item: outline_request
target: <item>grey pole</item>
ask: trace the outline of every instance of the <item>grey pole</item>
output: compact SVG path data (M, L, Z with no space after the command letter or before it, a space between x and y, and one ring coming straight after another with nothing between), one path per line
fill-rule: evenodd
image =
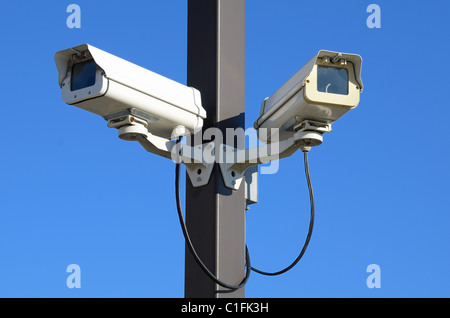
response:
M238 147L226 141L225 128L245 127L245 0L188 0L188 49L187 84L201 91L203 107L207 110L207 118L204 124L203 131L211 127L218 127L222 132L223 142ZM237 285L243 280L245 273L245 210L244 185L237 191L230 190L224 186L219 166L216 164L208 185L203 187L193 188L188 178L186 182L186 222L194 247L205 265L221 280L231 285ZM234 297L245 297L244 288L229 292L224 288L217 285L207 276L202 271L186 247L185 272L185 297L192 298L204 297L211 298Z

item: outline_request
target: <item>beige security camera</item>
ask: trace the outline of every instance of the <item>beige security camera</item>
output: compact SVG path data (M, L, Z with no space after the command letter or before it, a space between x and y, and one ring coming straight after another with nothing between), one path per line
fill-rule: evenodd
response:
M266 143L271 143L274 128L277 133L277 140L285 140L290 138L300 129L307 127L313 127L317 131L327 132L331 130L331 124L337 120L349 110L354 108L358 105L363 87L362 81L360 76L362 60L359 55L341 53L322 50L270 97L265 99L262 105L260 116L254 124L260 140ZM262 134L261 129L266 129Z

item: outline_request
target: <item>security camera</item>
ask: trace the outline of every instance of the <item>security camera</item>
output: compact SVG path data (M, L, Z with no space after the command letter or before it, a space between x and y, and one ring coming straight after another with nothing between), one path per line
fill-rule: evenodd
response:
M354 108L358 105L363 88L363 84L360 76L362 60L359 55L341 53L322 50L270 97L266 98L262 104L260 116L253 125L258 132L259 140L270 144L273 138L282 141L291 138L299 130L310 130L322 133L331 131L331 125L349 110ZM318 139L317 143L322 143Z
M127 124L136 120L146 127L149 133L165 138L171 138L192 133L203 126L203 121L206 117L206 112L202 105L200 92L194 88L183 85L87 44L83 44L78 46L57 52L54 57L59 75L59 84L62 90L62 100L67 103L101 116L107 121L110 127L119 128L120 123Z

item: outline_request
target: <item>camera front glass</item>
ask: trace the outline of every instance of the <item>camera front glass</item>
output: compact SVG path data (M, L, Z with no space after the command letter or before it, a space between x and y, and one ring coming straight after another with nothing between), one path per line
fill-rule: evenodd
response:
M317 90L320 92L337 94L344 95L348 95L348 83L349 81L348 76L348 72L346 68L340 68L324 66L319 65L317 69Z
M75 91L81 89L95 85L97 66L94 60L90 60L74 64L72 68L71 79L71 91Z

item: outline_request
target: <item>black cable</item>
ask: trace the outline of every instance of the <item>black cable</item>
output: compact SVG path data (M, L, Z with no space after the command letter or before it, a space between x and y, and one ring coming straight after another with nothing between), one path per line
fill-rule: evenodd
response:
M274 276L282 274L288 271L294 267L300 260L303 256L306 250L308 245L311 238L312 232L313 230L315 209L314 208L314 198L312 186L310 176L309 170L308 155L308 151L304 151L304 157L305 173L309 190L311 210L310 222L309 227L308 233L303 247L300 253L293 263L284 269L276 272L265 272L257 269L253 267L251 267L252 270L260 274L270 276Z
M185 240L189 249L195 260L202 270L207 275L217 284L223 287L231 290L235 290L243 287L247 282L249 278L251 271L251 267L249 253L246 245L246 266L247 268L245 276L243 280L240 284L236 286L225 283L218 279L205 265L201 260L193 246L187 228L183 215L181 202L180 191L180 166L181 164L177 162L176 165L175 181L176 201L179 220ZM177 145L181 142L181 136L177 140Z

